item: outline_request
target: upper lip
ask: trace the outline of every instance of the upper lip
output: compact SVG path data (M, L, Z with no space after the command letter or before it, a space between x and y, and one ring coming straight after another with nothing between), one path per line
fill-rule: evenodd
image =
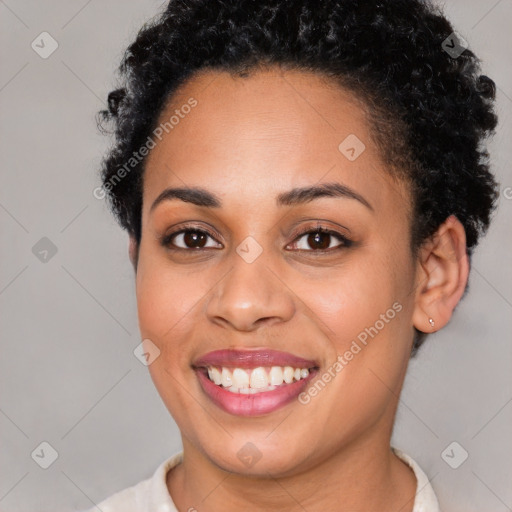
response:
M302 358L289 353L270 349L223 349L210 352L196 359L192 366L196 367L221 366L227 367L254 368L264 366L289 366L297 368L312 368L318 366L315 361Z

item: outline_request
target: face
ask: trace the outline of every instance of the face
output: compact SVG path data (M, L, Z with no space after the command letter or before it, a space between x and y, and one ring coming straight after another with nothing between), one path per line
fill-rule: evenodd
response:
M392 423L411 348L415 266L410 250L410 200L408 188L390 177L372 140L365 110L352 94L314 73L268 69L238 78L224 72L200 73L186 83L161 114L162 123L175 117L148 157L144 178L142 228L136 282L140 334L161 352L148 368L159 393L181 430L185 449L193 450L217 466L236 473L286 475L314 466L340 449L364 443L388 447ZM249 465L246 454L260 460Z

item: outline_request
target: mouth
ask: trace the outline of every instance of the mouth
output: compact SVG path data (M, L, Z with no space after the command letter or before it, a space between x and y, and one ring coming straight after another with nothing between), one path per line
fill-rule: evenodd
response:
M201 386L207 397L223 410L234 415L251 416L267 414L288 404L301 393L318 370L317 362L297 357L288 353L270 350L220 350L207 354L192 364Z

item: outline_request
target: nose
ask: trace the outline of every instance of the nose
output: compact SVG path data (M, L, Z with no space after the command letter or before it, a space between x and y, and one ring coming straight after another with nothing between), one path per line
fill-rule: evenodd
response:
M219 282L206 307L207 317L214 323L240 331L254 331L261 327L288 321L292 318L296 310L293 293L282 277L278 275L279 270L273 266L269 260L262 255L252 263L248 263L235 252L232 258L232 266L223 279Z

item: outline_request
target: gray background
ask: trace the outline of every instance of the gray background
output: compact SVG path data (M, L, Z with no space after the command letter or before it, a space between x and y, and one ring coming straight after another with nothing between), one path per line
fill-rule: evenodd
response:
M114 71L124 50L144 21L155 15L163 2L152 0L47 0L0 0L1 27L0 126L2 181L0 192L1 256L0 277L1 336L0 383L0 431L1 435L0 510L8 512L85 509L116 491L150 476L161 461L181 448L178 431L153 386L146 369L131 352L140 342L137 324L133 272L127 257L127 236L114 223L103 201L93 198L92 191L98 184L96 170L109 141L97 132L94 117L115 84ZM450 325L428 341L408 371L392 443L414 457L431 479L445 512L502 511L512 510L512 432L511 253L510 221L512 210L511 142L512 78L510 63L512 0L450 0L444 5L449 18L484 62L484 70L496 81L500 126L490 148L502 192L494 224L474 256L469 293L459 307ZM50 32L60 46L48 59L42 59L30 46L42 31ZM453 469L440 457L444 449L456 440L470 455L458 469ZM30 456L43 440L53 445L59 458L46 470L34 462L50 455ZM58 248L56 254L42 263L31 249L44 236ZM460 458L461 448L454 449L454 459Z

